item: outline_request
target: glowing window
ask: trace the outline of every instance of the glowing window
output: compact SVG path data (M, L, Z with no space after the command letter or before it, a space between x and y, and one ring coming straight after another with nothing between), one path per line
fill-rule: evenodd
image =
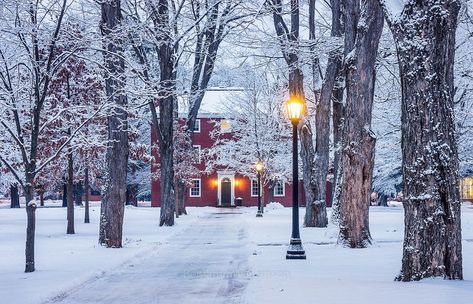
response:
M231 125L229 120L224 119L220 121L220 128L222 133L226 133L231 132Z

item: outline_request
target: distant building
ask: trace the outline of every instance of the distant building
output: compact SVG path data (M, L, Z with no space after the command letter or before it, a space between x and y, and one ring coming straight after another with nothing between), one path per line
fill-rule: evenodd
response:
M473 202L473 177L471 176L468 176L461 178L460 184L460 188L461 196L462 201L469 201Z
M220 128L227 131L231 137L231 120L224 116L220 106L237 91L242 91L238 88L214 88L206 91L202 104L195 126L193 141L194 148L198 151L195 165L199 170L191 180L191 184L186 194L186 206L208 206L225 207L236 206L240 201L243 206L257 206L258 192L256 175L251 177L242 176L238 171L220 169L216 169L209 174L204 172L206 165L199 155L201 150L211 147L214 143L210 136L210 132L216 128ZM262 203L267 202L271 196L273 201L278 202L285 206L292 206L292 184L281 180L276 185L271 194L266 186L263 190ZM161 198L159 180L152 180L152 207L159 207ZM302 180L299 185L299 206L305 205L305 199ZM327 183L327 200L329 206L332 198L331 197L330 183ZM152 132L152 144L156 144L157 140L154 132ZM156 160L160 158L154 150L153 155ZM152 165L152 174L157 169Z

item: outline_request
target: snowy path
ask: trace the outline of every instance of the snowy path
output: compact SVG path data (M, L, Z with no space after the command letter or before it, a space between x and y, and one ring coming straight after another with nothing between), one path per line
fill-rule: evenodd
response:
M55 297L46 303L66 303L70 304L87 303L111 303L118 304L123 303L146 304L157 303L161 304L170 303L237 303L249 279L248 260L249 255L247 229L242 215L234 210L219 209L206 215L190 226L177 236L160 246L157 250L134 261L129 262L114 270L105 273Z

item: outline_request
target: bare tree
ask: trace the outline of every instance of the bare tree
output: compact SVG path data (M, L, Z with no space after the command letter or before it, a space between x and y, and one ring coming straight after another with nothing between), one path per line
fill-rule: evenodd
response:
M272 0L267 2L272 12L274 25L284 59L289 69L289 95L298 97L305 102L304 83L304 77L301 66L299 44L299 30L300 26L299 15L299 1L295 0L290 3L290 27L288 27L283 17L283 4L281 0ZM317 169L315 163L315 158L316 152L313 143L312 133L309 116L300 124L301 134L300 140L301 144L301 156L303 167L303 175L306 203L310 212L307 216L309 226L324 227L328 224L326 209L325 198L320 197L325 191L325 181L323 188L320 192ZM320 152L325 153L326 147L319 146ZM319 120L323 125L325 122L325 116L323 121ZM318 144L325 145L325 141ZM323 172L319 177L324 174Z
M364 0L344 2L345 22L345 58L346 80L346 99L341 160L340 211L340 227L339 242L353 248L366 247L371 241L369 226L369 210L374 161L375 136L371 128L372 107L374 94L375 76L375 65L379 41L383 26L383 14L378 0Z
M460 1L440 0L431 0L422 2L390 3L382 1L386 18L393 34L397 46L402 96L401 115L402 145L403 201L405 212L405 232L401 273L397 279L404 281L419 280L426 277L441 276L450 279L462 279L461 212L461 204L458 183L458 155L453 111L454 107L454 74L455 36L460 5Z
M108 115L108 143L106 157L106 178L101 208L101 216L99 238L99 243L108 247L122 247L122 234L125 200L126 202L126 190L127 168L129 148L128 146L127 99L125 92L125 61L123 55L123 41L121 29L122 19L121 0L108 0L101 3L101 11L102 15L101 28L103 37L104 51L105 81L106 93L112 106Z
M308 227L324 227L328 224L326 212L326 184L329 165L330 141L330 107L333 98L334 117L333 128L338 130L340 116L336 116L340 111L338 106L342 104L340 100L343 94L339 94L335 85L341 70L342 58L340 48L336 47L330 51L324 79L320 88L314 92L316 104L315 122L316 134L314 169L316 176L316 190L317 200L307 204L304 225ZM332 0L331 4L332 16L332 24L331 33L332 37L341 37L340 8L340 2L337 0ZM309 0L309 39L313 45L315 42L315 0ZM312 63L312 75L314 84L313 87L317 88L316 82L319 77L320 65L316 55L311 54L314 59ZM335 146L339 137L334 136ZM312 46L312 53L314 50L314 46ZM338 134L334 131L334 135Z
M0 153L0 159L15 177L22 188L26 199L27 224L26 239L26 259L25 272L33 272L35 268L34 251L35 229L35 215L36 205L34 201L34 194L35 178L39 172L45 168L55 157L39 162L38 147L40 134L44 128L42 121L42 114L52 77L62 63L61 58L55 59L56 42L58 38L66 8L67 1L63 0L59 3L55 2L47 11L38 13L38 9L41 3L37 2L8 4L13 6L14 31L5 31L6 35L14 33L10 38L15 40L21 48L16 55L19 60L26 58L24 62L17 65L9 61L6 49L0 49L0 59L3 67L0 72L2 94L7 101L8 105L0 122L1 128L11 136L11 143L20 153L19 158L25 172L21 172L11 162L8 154ZM31 76L31 94L28 98L31 102L28 112L23 111L22 98L19 98L19 94L26 93L15 86L13 73L21 71ZM42 13L55 15L50 33L42 32ZM56 155L66 147L67 143L59 147ZM24 119L25 112L29 119ZM23 58L21 54L27 54ZM28 16L27 20L24 16Z
M150 108L153 124L156 130L159 148L161 203L160 225L173 225L176 208L175 186L179 187L177 193L184 193L186 189L186 183L177 179L174 175L175 160L173 143L178 109L176 100L178 93L177 85L178 67L184 55L190 52L194 58L190 83L190 89L186 90L190 100L187 121L187 144L190 150L194 126L203 96L211 78L220 44L230 29L239 24L238 20L246 16L233 14L241 4L241 0L209 1L188 1L183 0L175 1L127 1L127 13L135 24L140 29L140 33L133 32L130 36L135 56L141 66L135 69L136 74L145 84L147 91L158 97L159 116L156 110L155 100L150 98L148 102ZM155 68L152 56L156 56L159 66L159 76L153 75ZM182 199L176 211L178 215L186 213ZM143 13L147 18L141 18Z

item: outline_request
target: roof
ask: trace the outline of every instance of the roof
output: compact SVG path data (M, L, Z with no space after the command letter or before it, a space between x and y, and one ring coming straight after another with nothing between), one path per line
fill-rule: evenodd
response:
M244 89L240 87L211 87L206 90L200 107L198 117L201 118L223 118L223 116L227 116L226 113L226 106L235 96L244 92ZM178 96L179 108L179 117L186 117L188 113L189 105L189 100L184 96Z

